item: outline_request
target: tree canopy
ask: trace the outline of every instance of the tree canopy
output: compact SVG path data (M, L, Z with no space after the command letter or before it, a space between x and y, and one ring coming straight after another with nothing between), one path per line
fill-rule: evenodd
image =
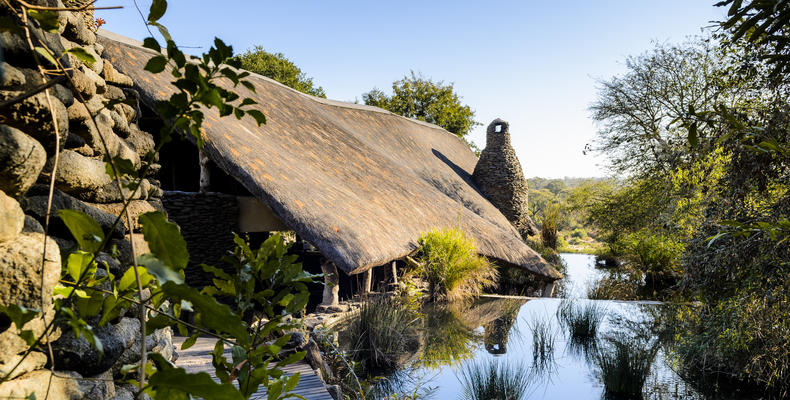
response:
M322 87L315 85L312 78L307 76L303 71L281 53L270 53L264 50L263 46L256 46L252 49L247 51L236 57L241 63L242 68L270 78L285 85L304 93L323 98L327 97Z
M461 103L461 99L455 91L452 83L446 84L442 81L435 82L411 71L410 75L406 76L392 83L393 96L390 96L376 88L362 95L365 104L382 108L403 116L435 124L462 138L469 133L474 126L480 124L474 120L475 112L467 105Z

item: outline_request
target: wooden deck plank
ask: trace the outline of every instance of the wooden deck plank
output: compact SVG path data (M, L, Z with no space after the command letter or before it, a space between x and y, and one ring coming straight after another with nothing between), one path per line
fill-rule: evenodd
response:
M206 372L215 380L217 380L212 363L212 355L216 339L200 337L193 346L186 350L178 350L178 358L175 363L177 367L183 368L190 373ZM333 400L323 383L315 373L307 362L301 361L282 368L285 374L289 376L299 372L300 376L299 384L293 392L309 400ZM258 393L254 394L250 399L266 399L266 391L262 388ZM185 337L173 336L173 343L178 349L186 338ZM229 347L224 354L229 360L231 355Z

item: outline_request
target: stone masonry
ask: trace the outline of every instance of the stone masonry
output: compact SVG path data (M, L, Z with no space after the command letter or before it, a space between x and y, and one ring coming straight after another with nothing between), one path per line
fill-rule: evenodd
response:
M132 80L114 69L108 61L101 58L103 47L97 43L92 11L74 12L58 11L58 32L49 32L35 28L31 29L32 41L42 42L58 56L69 48L82 47L98 61L88 66L69 54L61 56L70 76L49 88L49 97L42 91L0 107L0 283L0 305L16 304L41 310L49 321L54 313L51 293L61 274L61 256L76 248L76 243L57 215L59 209L77 209L93 217L111 237L119 252L117 259L106 253L99 258L117 278L132 259L129 231L138 231L140 226L123 224L112 232L110 228L122 207L121 192L105 170L105 158L119 156L141 169L146 154L155 147L153 137L139 128L140 109ZM122 365L139 361L140 331L135 311L128 311L117 319L94 330L105 348L102 357L83 338L76 338L67 326L59 327L50 337L55 357L52 361L45 353L34 351L0 387L0 398L24 398L32 394L41 399L45 398L47 386L51 381L48 399L131 399L132 391L125 385L114 385ZM23 33L0 32L0 102L15 98L58 76L40 74ZM27 348L5 316L0 316L0 378L5 376ZM134 218L145 212L164 209L160 200L162 193L156 180L149 176L143 183L129 209ZM175 357L169 329L157 331L145 338L149 350L159 352L169 359ZM44 227L56 148L59 153L48 235L45 243ZM25 325L37 335L43 332L45 321L38 317ZM17 2L0 4L0 15L16 20L16 11L9 8ZM27 0L31 4L63 8L62 0ZM138 254L148 252L141 235L134 236ZM109 107L104 105L112 100L132 100ZM51 379L51 371L43 367L53 364L58 373ZM158 164L152 164L148 171L158 171Z
M536 234L537 231L529 216L528 209L528 184L524 176L520 163L510 142L509 124L505 121L500 119L496 119L489 124L487 130L486 145L473 172L473 180L484 196L513 224L523 237Z

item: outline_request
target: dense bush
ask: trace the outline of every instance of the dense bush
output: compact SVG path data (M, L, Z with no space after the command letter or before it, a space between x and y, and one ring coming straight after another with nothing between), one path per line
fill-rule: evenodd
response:
M465 300L480 294L484 287L495 285L498 276L496 267L484 257L477 254L474 242L458 229L436 229L421 235L419 239L420 250L417 256L420 266L420 275L428 283L428 295L432 301L444 301Z

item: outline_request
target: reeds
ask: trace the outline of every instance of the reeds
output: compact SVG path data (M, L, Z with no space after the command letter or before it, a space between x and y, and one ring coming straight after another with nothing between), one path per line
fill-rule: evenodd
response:
M600 379L604 386L604 398L608 400L631 399L641 399L643 388L647 379L650 374L651 366L657 352L657 346L647 346L642 341L622 335L607 338L607 345L600 348L596 353L595 361L599 369Z
M487 361L469 362L461 367L459 379L464 387L463 399L468 400L518 400L526 398L531 383L529 371L521 364L513 364L491 359Z
M390 371L397 367L400 361L418 349L418 330L419 314L412 309L403 306L397 301L390 299L382 299L362 305L358 318L353 319L347 332L353 358L362 364L366 371L371 372Z
M539 374L548 374L554 370L555 331L552 328L550 321L533 318L529 325L532 332L532 340L533 372Z

